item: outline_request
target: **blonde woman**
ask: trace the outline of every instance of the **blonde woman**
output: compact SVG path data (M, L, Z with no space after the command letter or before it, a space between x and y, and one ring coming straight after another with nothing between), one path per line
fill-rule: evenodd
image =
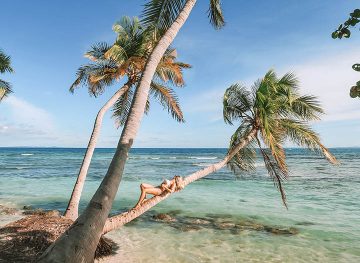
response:
M146 194L150 194L154 196L159 196L165 193L172 193L176 191L178 191L184 188L184 185L183 180L181 176L174 176L173 180L169 180L165 179L159 186L154 186L150 184L143 183L140 185L141 193L141 194L137 203L134 208L138 208L145 200L146 202Z

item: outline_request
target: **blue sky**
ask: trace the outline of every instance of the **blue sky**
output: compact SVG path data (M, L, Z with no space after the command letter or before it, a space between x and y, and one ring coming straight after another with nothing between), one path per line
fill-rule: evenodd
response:
M326 145L331 147L342 146L360 146L360 100L348 98L348 88L359 79L360 75L350 69L353 63L358 62L360 33L355 30L352 38L347 40L332 40L330 35L337 25L345 20L350 12L360 6L358 1L327 0L249 1L222 0L227 24L223 30L216 31L209 25L206 13L208 1L199 1L187 22L172 45L178 49L179 60L192 64L193 68L185 73L186 87L177 90L186 120L186 124L178 124L159 106L153 103L150 114L144 118L134 147L226 147L231 134L235 128L224 124L221 118L223 92L231 84L237 82L249 85L271 68L282 74L288 71L295 71L299 77L303 92L318 95L327 113L321 122L314 123L314 128L321 134ZM40 1L4 0L0 2L2 23L0 30L0 48L12 57L15 74L0 76L12 83L15 93L0 104L0 146L49 146L82 147L86 146L96 113L103 103L121 86L121 82L110 88L99 98L90 97L84 87L72 95L67 90L73 81L78 67L88 61L82 55L93 44L101 41L114 42L115 36L111 29L112 24L124 15L134 16L140 14L145 0L69 1ZM106 117L98 147L116 147L121 130L116 130L110 112Z

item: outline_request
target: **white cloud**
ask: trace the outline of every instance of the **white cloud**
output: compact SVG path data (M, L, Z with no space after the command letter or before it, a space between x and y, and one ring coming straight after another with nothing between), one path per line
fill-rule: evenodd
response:
M55 126L52 116L45 110L41 108L31 104L24 100L13 96L8 98L5 102L10 108L12 115L13 120L19 123L31 126L34 129L40 130L48 132L53 131Z
M15 141L19 145L36 145L36 143L46 141L50 144L57 140L58 137L53 117L47 111L28 102L20 98L13 96L11 96L4 101L2 105L2 112L5 112L0 120L0 145L4 146L8 144L13 145Z
M351 66L358 61L360 50L358 49L347 51L341 54L324 56L311 60L300 66L293 67L301 82L301 90L305 93L312 94L318 96L325 110L326 114L323 118L324 121L356 120L360 118L360 100L350 98L349 94L349 90L360 78L360 74L352 70Z
M185 102L183 108L185 113L185 117L188 113L190 114L194 113L199 114L208 113L208 116L206 116L208 122L216 122L222 119L222 99L225 89L210 89L203 93L197 95Z

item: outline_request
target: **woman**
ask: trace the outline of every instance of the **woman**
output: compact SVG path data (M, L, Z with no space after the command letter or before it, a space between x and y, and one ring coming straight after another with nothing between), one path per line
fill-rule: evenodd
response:
M145 200L146 202L146 195L149 194L156 196L160 196L164 193L172 193L176 191L178 191L184 188L184 185L183 180L181 176L174 176L174 178L170 181L166 179L162 182L162 184L158 186L154 186L149 184L143 183L140 185L141 193L139 200L135 206L134 208L138 208Z

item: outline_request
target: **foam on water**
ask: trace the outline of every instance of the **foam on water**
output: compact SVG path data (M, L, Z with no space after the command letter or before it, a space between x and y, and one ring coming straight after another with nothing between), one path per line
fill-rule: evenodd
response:
M203 156L197 157L192 156L188 158L190 159L205 160L213 160L218 158L216 157L201 157Z

